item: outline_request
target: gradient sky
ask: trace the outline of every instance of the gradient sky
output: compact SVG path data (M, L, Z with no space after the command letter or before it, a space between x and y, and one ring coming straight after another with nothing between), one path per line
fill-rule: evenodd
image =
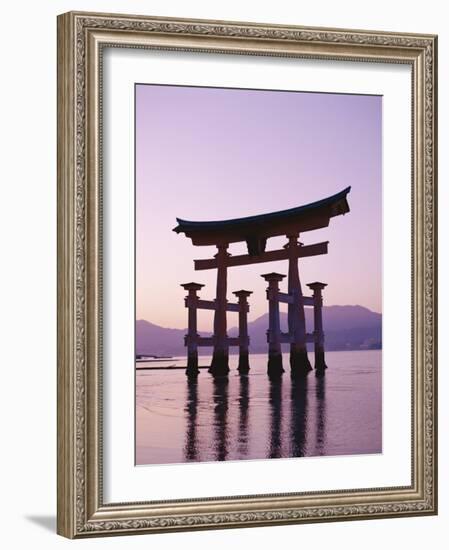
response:
M179 284L192 281L206 284L200 295L205 299L214 299L216 271L194 271L193 259L213 257L215 247L196 247L184 235L173 233L177 217L194 220L210 220L240 217L290 208L327 197L350 185L352 189L348 197L351 213L331 219L329 227L302 235L300 239L305 245L329 239L329 254L300 260L299 266L304 295L309 293L305 283L319 280L328 284L324 294L325 305L359 304L381 313L382 297L381 279L382 209L382 97L372 96L149 85L136 85L136 317L167 327L182 328L187 325L187 313L183 300L185 292ZM260 265L230 268L228 278L229 300L233 299L232 291L244 288L254 292L250 300L250 321L267 312L266 284L259 274L275 271L287 274L287 262L274 262ZM199 330L212 330L212 312L199 312ZM278 237L268 240L267 250L281 248L286 239ZM230 244L230 253L246 253L246 244ZM237 325L237 315L229 313L228 326Z

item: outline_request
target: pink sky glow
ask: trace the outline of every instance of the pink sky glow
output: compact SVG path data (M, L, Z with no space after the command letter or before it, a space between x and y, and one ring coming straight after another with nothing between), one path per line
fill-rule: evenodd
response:
M299 267L304 294L308 294L306 283L319 280L329 284L324 293L325 305L359 304L377 312L382 312L382 97L374 96L148 85L136 85L136 317L167 327L182 328L187 325L187 313L183 301L185 292L179 284L192 281L205 284L200 297L213 300L215 291L215 270L194 272L193 259L212 257L216 251L213 247L195 247L184 235L173 233L177 217L192 220L210 220L242 217L290 208L324 198L349 186L353 187L348 197L351 213L331 219L329 227L301 235L300 240L305 244L329 240L329 254L300 260ZM267 312L266 285L260 274L272 271L287 274L286 261L230 268L228 278L229 300L233 299L232 291L242 289L252 290L249 320L254 319ZM199 330L212 330L212 312L199 312ZM268 241L267 250L280 248L286 241L279 236ZM230 245L230 253L246 253L246 244ZM235 327L237 320L230 312L228 324Z

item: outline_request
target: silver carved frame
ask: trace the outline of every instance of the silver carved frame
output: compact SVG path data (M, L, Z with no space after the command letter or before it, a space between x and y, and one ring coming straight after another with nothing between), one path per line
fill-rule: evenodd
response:
M58 16L58 510L57 529L59 534L72 538L109 535L252 526L436 514L437 510L437 378L437 289L436 176L437 36L430 35L330 29L246 23L71 12ZM102 226L101 135L101 68L102 50L105 46L281 56L410 64L412 71L412 252L412 420L412 485L403 487L265 495L151 502L150 493L147 502L104 504L102 494L102 317L102 278L101 245Z

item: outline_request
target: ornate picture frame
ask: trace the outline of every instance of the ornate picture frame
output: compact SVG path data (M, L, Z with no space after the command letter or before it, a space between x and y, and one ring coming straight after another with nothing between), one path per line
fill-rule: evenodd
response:
M328 521L428 515L437 514L437 203L437 36L429 35L317 28L247 23L72 12L58 16L58 488L58 533L69 538ZM412 144L412 203L411 252L412 304L411 397L411 485L384 487L240 496L221 496L198 499L154 500L149 492L147 502L104 502L103 435L103 373L102 334L103 326L102 199L102 56L105 48L126 48L265 56L409 65L412 77Z

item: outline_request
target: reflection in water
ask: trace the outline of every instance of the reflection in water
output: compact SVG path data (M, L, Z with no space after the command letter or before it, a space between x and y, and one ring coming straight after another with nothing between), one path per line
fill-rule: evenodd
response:
M225 461L228 453L227 442L227 437L228 429L227 425L228 403L228 377L218 377L213 379L213 393L214 415L213 426L214 424L214 438L213 447L215 451L215 460L220 461Z
M185 411L187 420L186 439L184 450L184 455L185 461L194 461L199 459L198 454L197 427L198 399L198 384L196 379L188 379L186 401Z
M248 429L249 407L249 376L239 376L239 409L238 432L238 453L240 458L246 458L248 454Z
M306 442L306 427L307 421L308 399L307 391L308 385L308 381L307 376L303 378L297 379L292 378L291 383L290 401L291 407L290 433L291 443L291 457L300 457L305 456Z
M316 399L316 442L315 454L320 455L325 455L326 443L325 439L326 435L326 405L325 392L326 380L324 376L316 377L316 389L315 393Z
M326 448L326 422L325 377L317 377L315 386L309 387L308 378L292 379L290 390L290 441L286 441L282 429L283 424L282 411L282 378L269 381L269 392L268 399L270 415L270 422L268 448L266 452L266 458L279 458L285 456L284 449L290 447L291 451L289 456L296 457L306 456L308 444L312 444L313 455L324 455ZM228 458L230 448L235 443L229 440L228 412L229 406L229 380L225 377L213 379L213 427L212 440L213 460L223 461ZM201 445L198 440L198 384L196 379L187 380L185 414L187 423L184 456L185 461L200 461L199 452ZM246 376L239 376L239 388L236 449L238 459L249 458L249 415L250 399L249 394L250 378ZM314 403L315 433L310 434L309 417L309 390L314 393Z
M196 380L189 380L181 370L147 370L137 373L136 412L136 463L141 464L156 464L204 461L281 458L308 456L330 456L382 452L382 421L381 350L357 352L329 352L329 368L324 377L316 377L313 372L303 379L292 379L286 372L281 380L270 381L266 374L266 355L254 355L251 374L240 377L235 367L226 379L203 375Z
M268 458L278 458L282 456L282 408L282 378L279 378L270 380L269 397L269 405L271 414L270 417L271 421L270 424L270 438L269 443Z

